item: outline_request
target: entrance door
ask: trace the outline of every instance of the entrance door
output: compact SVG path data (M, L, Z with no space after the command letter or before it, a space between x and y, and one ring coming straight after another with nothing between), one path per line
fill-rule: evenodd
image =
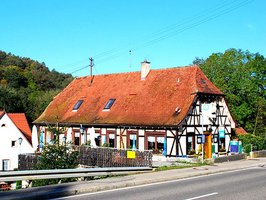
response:
M187 151L187 155L194 155L195 153L195 133L193 132L188 132L187 135L187 145L186 143Z

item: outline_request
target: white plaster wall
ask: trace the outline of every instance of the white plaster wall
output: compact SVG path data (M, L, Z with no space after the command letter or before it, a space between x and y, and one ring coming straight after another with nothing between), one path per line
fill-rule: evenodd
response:
M140 137L139 138L139 150L142 150L143 151L145 147L145 139L144 141L145 137L144 138L145 134L145 130L141 129L138 131L139 136L142 136Z
M142 151L144 151L144 146L145 148L144 141L144 137L139 137L139 148L138 149Z
M102 135L106 135L106 128L101 128L101 133Z
M185 136L181 136L180 141L181 146L179 145L178 144L179 148L179 155L182 155L181 152L181 147L182 149L183 155L187 155L186 154L186 137Z
M139 131L139 136L145 136L145 130L141 129Z
M173 142L174 142L174 138L167 138L167 155L170 155ZM173 147L172 154L172 155L176 155L176 142L175 142Z
M235 126L235 121L234 121L232 116L230 112L229 113L229 109L224 99L222 100L222 104L225 109L223 114L228 116L227 119L227 123L231 123L231 128L235 128L236 124Z
M170 131L166 131L167 139L167 155L170 155L173 142L174 142L174 138L172 137L176 137L171 133L173 132L176 136L176 132L178 131L172 130L172 132ZM172 154L172 155L176 155L176 142L175 142L173 147Z
M230 136L229 135L225 135L225 141L226 147L225 145L226 150L231 150L229 149L228 149L230 145Z
M12 170L18 167L18 157L19 153L33 153L34 151L31 145L26 138L14 124L8 116L6 113L0 120L0 170L2 170L2 160L4 159L8 159L9 161L9 169L7 170ZM18 138L20 138L21 137L23 139L21 145L19 145ZM11 147L11 143L12 141L16 141L14 147ZM2 127L3 123L4 124L6 125Z

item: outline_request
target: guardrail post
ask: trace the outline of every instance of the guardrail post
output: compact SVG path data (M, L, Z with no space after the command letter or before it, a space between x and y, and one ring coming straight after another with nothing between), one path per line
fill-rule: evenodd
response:
M31 188L32 187L32 183L33 181L32 180L28 180L29 186L28 184L28 188Z

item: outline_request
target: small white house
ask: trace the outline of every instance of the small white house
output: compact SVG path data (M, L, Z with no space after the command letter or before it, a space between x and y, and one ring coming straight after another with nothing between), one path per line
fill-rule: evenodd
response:
M24 113L7 113L4 111L0 111L0 170L4 171L9 170L13 170L18 168L18 155L25 153L34 153L31 140L32 136L30 128Z

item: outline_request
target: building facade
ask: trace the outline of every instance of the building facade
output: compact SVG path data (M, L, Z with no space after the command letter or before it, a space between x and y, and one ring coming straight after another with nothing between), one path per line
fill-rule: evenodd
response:
M54 135L47 130L48 125L54 125L64 128L64 135L60 136L62 142L65 137L66 142L70 142L75 145L80 145L85 143L89 143L93 146L101 146L103 145L118 148L130 148L142 150L153 150L154 154L158 154L168 156L183 156L194 153L199 153L202 147L201 142L208 136L213 153L217 153L220 151L229 151L230 138L232 128L235 128L235 123L226 104L225 95L206 77L198 66L177 67L173 68L155 70L151 70L149 62L143 61L140 72L134 72L81 77L74 80L60 93L56 96L39 118L34 123L38 127L41 146L53 141Z

